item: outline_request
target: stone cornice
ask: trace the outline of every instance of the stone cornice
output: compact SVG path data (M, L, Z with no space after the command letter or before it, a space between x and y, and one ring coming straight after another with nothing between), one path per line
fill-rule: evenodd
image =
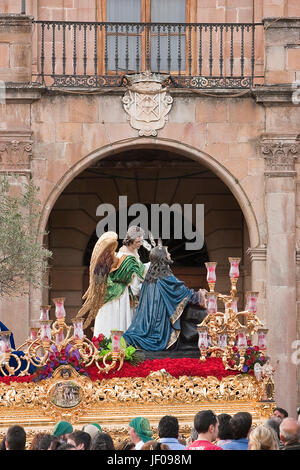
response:
M265 247L257 247L253 248L248 248L246 252L252 261L266 261L267 255L267 248Z
M6 103L31 103L40 99L43 93L45 93L46 89L45 87L39 84L31 83L21 83L5 82L5 93L4 98Z
M265 106L297 106L293 101L293 96L296 90L295 85L291 84L287 84L285 85L266 85L252 88L252 93L257 103L263 104Z

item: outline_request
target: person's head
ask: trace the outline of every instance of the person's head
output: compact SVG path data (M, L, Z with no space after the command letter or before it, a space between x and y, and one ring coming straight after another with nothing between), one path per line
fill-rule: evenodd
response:
M57 450L77 450L75 446L71 444L66 442L62 442L56 449Z
M135 250L137 250L141 247L143 240L144 235L144 231L141 227L137 226L132 226L130 227L129 227L125 238L123 241L123 245L124 245L131 248Z
M38 450L39 444L39 442L48 434L44 433L37 433L34 437L29 447L29 450Z
M170 266L174 263L173 262L166 247L162 246L163 245L158 245L150 251L149 257L150 265L146 275L145 280L150 283L151 282L155 282L159 279L162 279L171 275L172 275L172 271Z
M178 439L179 433L179 423L177 418L173 416L165 415L167 416L162 417L159 422L158 425L158 432L159 438L174 438Z
M279 445L278 440L275 430L270 427L264 425L260 425L251 430L249 437L248 450L279 450Z
M93 438L99 431L102 432L102 429L100 425L96 423L92 423L85 425L82 429L82 430L90 435L91 439L93 439Z
M115 448L117 450L134 450L135 444L129 439L125 439L116 445Z
M205 435L205 437L208 441L212 442L216 440L218 433L218 420L216 414L211 410L202 410L195 415L194 422L194 427L198 434L198 439L200 435Z
M231 417L232 419L231 415L225 413L221 413L223 414L218 415L218 439L223 440L233 439L232 431L230 423Z
M282 421L283 419L288 417L288 413L285 409L278 407L276 407L273 412L273 417L277 417L281 419Z
M132 419L129 424L129 429L128 433L131 440L136 444L140 441L146 442L152 439L153 433L150 428L150 424L147 418L141 417L137 417L133 419Z
M26 433L23 427L18 425L14 425L10 427L9 427L7 431L5 440L6 450L25 450L26 444Z
M115 450L115 447L112 439L110 435L110 434L102 432L99 431L93 438L91 443L90 450Z
M252 426L252 417L250 413L246 412L238 412L232 417L230 421L230 425L232 430L233 439L235 440L243 438L247 438Z
M67 439L70 433L71 434L73 431L73 427L69 422L65 421L61 420L63 421L59 421L55 426L53 431L53 435L57 437L61 442L67 442Z
M278 441L280 438L280 432L279 430L281 421L283 421L278 417L271 417L264 423L265 425L266 426L273 429L275 432L278 438Z
M283 419L280 425L280 438L284 445L291 443L299 442L300 438L300 426L297 420L288 417Z
M37 444L36 449L37 450L56 450L57 448L61 443L57 437L53 435L49 434L45 434L39 441Z
M198 436L198 434L194 427L191 429L190 438L191 442L195 442L193 441L197 440Z
M143 444L141 450L153 450L157 451L164 450L170 450L170 448L167 444L161 443L155 440L150 440Z
M88 450L90 449L91 439L91 435L86 432L78 430L79 431L75 431L69 435L66 442L75 446L77 450Z

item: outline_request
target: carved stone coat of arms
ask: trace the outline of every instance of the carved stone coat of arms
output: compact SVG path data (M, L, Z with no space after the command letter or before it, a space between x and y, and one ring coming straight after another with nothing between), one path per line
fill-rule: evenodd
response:
M126 76L128 84L128 88L122 100L124 109L127 113L130 124L133 128L138 130L139 136L156 136L158 130L164 127L165 123L168 119L168 114L172 108L173 99L169 94L167 88L163 87L163 83L167 77L163 75L146 72L132 76Z

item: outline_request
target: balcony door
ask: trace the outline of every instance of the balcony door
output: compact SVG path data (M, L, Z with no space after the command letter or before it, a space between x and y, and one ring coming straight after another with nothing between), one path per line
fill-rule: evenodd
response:
M107 23L99 33L99 74L115 74L146 71L172 73L180 73L184 74L187 68L187 37L188 31L184 24L193 21L195 13L192 4L195 0L98 0L97 7L97 21Z

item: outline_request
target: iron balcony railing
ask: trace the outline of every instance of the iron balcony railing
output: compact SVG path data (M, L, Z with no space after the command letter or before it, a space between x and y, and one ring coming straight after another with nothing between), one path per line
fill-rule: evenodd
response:
M38 72L35 76L35 81L50 87L115 87L122 86L126 74L139 73L144 71L170 74L172 86L183 88L250 88L258 77L256 67L262 60L256 46L262 43L263 33L262 24L254 23L138 23L64 22L60 21L35 21L37 28L38 45L39 49Z

